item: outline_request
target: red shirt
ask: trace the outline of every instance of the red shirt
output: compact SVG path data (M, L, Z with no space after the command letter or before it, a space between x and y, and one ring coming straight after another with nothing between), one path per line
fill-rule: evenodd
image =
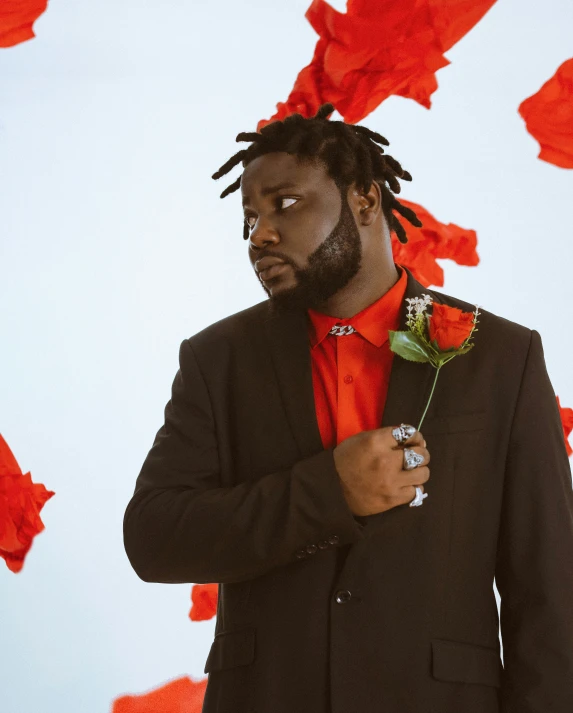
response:
M392 360L395 354L389 349L388 330L397 330L399 326L399 314L407 283L407 273L401 266L395 263L400 276L395 284L375 302L352 317L341 319L323 314L312 309L307 310L316 414L324 448L334 447L343 440L361 431L380 428L387 393ZM358 331L340 336L328 334L334 324L351 325Z

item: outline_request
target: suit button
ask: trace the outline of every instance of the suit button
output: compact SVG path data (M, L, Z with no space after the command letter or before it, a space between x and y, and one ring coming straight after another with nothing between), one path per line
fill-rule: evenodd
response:
M328 542L333 545L337 544L339 542L339 538L337 535L333 535L328 538Z
M329 542L328 542L324 540L318 542L318 547L321 549L327 549L329 546Z
M314 554L317 550L317 546L313 544L306 546L306 552L310 554Z
M302 550L298 551L295 554L296 557L301 559L307 556L307 555L306 551Z
M336 594L335 599L336 597L336 602L340 604L344 604L350 601L352 595L350 591L346 590L339 590Z

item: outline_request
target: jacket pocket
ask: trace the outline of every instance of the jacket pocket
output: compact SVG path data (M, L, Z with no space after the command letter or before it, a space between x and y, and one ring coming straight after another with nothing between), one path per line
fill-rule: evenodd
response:
M252 663L255 657L255 628L245 628L240 630L223 631L219 632L214 638L205 664L204 673L242 666Z
M499 654L497 649L464 642L452 641L437 639L432 639L432 674L435 678L445 681L476 683L500 688L503 668Z

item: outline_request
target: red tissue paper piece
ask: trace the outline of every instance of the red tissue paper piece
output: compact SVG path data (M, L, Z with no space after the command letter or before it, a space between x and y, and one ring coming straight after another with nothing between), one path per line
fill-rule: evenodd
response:
M437 264L436 258L449 258L459 265L476 266L480 262L476 249L478 236L474 230L468 230L451 223L445 224L440 222L422 206L400 198L400 203L413 210L424 225L420 228L407 224L406 228L408 241L403 245L392 231L392 249L395 262L408 268L414 277L425 286L444 286L444 273L442 267Z
M0 557L4 558L7 566L15 574L22 570L25 558L32 545L33 538L45 528L39 514L45 503L56 493L46 489L43 484L32 484L30 473L23 474L12 452L0 434Z
M519 106L518 111L525 122L527 131L539 142L541 149L538 158L562 168L573 168L573 57L560 65L556 72L540 89L537 93L524 100Z
M257 127L258 132L265 125L297 112L308 118L316 113L321 104L331 102L347 123L357 123L370 113L392 94L413 99L428 109L431 105L430 96L438 87L435 72L450 63L443 54L458 42L485 14L494 4L495 0L378 0L348 0L346 13L340 13L323 0L313 0L305 16L319 36L311 63L300 72L286 102L277 103L277 113L268 120L261 120Z
M218 583L210 583L208 584L196 584L192 586L191 594L192 606L189 613L189 618L193 621L198 621L209 620L216 616L217 611L218 593Z
M35 37L32 27L37 18L44 13L47 7L48 0L2 0L0 3L0 47L11 47Z
M113 701L111 713L201 713L207 684L207 677L198 681L194 681L188 677L183 677L173 680L149 693L138 695L128 695L122 696Z
M570 457L573 453L573 449L568 442L568 438L573 428L573 408L561 407L559 397L557 395L556 398L562 423L566 448L567 454Z

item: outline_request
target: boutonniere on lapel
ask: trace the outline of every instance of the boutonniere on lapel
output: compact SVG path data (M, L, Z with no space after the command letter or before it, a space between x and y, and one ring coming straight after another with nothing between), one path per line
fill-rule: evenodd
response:
M470 342L477 327L479 311L477 304L474 312L465 312L460 309L443 304L433 302L429 294L422 293L424 297L405 298L408 303L407 331L389 331L390 350L409 361L420 362L429 362L437 370L429 397L417 430L420 429L432 397L440 369L453 358L466 353L473 348L474 344ZM427 315L427 308L432 304L432 315Z

